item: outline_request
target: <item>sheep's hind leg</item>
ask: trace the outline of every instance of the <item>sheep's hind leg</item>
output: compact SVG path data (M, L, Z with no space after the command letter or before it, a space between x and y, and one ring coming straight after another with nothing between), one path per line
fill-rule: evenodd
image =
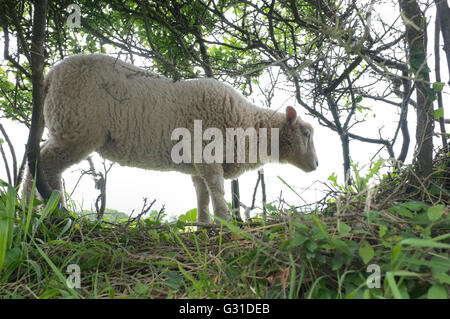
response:
M191 176L193 181L196 192L197 198L197 222L199 223L210 224L210 218L208 212L209 205L210 199L209 193L205 182L202 177L196 176Z
M64 204L64 197L62 191L62 182L61 180L63 171L73 165L79 162L92 152L95 148L95 146L85 142L75 143L64 143L54 138L50 138L44 145L41 150L40 157L42 169L49 185L52 189L57 190L61 193L60 203Z
M224 185L223 170L221 164L200 164L196 166L199 175L203 178L205 183L207 187L211 198L214 211L214 215L224 220L229 220L231 219L226 202L224 196Z
M33 185L34 177L33 178L29 169L28 165L27 165L25 173L25 178L23 184L22 196L24 201L28 202L30 198ZM37 198L35 197L42 199L36 188L34 197ZM42 155L42 150L46 147L44 146L50 141L48 141L44 143L44 145L41 145L41 153Z

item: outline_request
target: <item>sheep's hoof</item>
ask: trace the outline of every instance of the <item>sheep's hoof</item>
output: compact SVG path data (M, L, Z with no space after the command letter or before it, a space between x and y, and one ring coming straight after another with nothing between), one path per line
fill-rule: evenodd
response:
M197 220L197 224L202 225L211 225L211 221L208 217L207 219L201 219Z

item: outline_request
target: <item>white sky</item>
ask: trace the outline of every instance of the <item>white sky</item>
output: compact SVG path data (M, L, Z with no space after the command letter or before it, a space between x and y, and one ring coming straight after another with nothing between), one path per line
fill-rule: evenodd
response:
M305 201L309 203L319 200L324 196L322 182L326 183L329 176L334 172L342 179L343 171L342 149L338 135L319 125L314 118L304 115L304 111L291 99L286 104L286 92L280 92L274 98L272 108L276 109L283 104L282 111L288 105L293 105L301 117L311 123L315 130L315 145L319 160L319 168L314 172L306 173L288 164L269 164L264 166L267 198L267 203L276 200L282 192L283 199L288 203L296 206L306 204L301 199L278 179L278 175L300 194ZM107 193L107 208L112 208L130 214L134 209L138 214L142 207L144 197L157 200L152 209L158 209L164 204L168 215L178 215L196 207L196 196L190 177L181 173L149 171L135 168L123 167L116 164L108 174ZM372 107L377 117L357 126L352 132L363 135L370 131L376 139L377 128L383 125L389 130L396 126L397 115L393 112L395 107L363 99L363 105ZM72 197L82 209L95 210L94 203L99 191L95 189L93 181L89 176L84 176ZM18 159L22 158L28 134L28 130L22 125L1 118L1 121L13 142ZM353 161L358 162L367 168L370 159L380 146L351 140L350 147ZM241 200L245 205L251 205L252 196L257 177L257 171L250 171L239 177ZM80 164L72 166L64 174L66 190L70 193L78 180L80 169L88 169L88 163L83 160ZM416 120L414 108L410 108L408 117L411 139L410 149L407 162L410 162L415 143L415 124ZM449 82L444 52L441 50L441 72L443 82ZM433 53L434 18L429 27L429 53ZM226 200L231 202L231 180L225 180ZM97 169L102 169L100 158L97 154L92 154ZM4 164L0 163L0 179L7 180ZM449 88L447 84L444 89L444 105L449 102ZM401 143L400 135L394 150L398 154ZM261 193L259 189L256 205L261 207ZM435 70L432 56L428 61L430 69ZM434 138L435 147L441 145L440 139ZM450 112L448 106L445 111L448 118ZM0 52L3 52L3 43L0 43ZM386 160L387 156L384 151L382 155ZM4 149L8 152L7 146L3 143ZM431 72L432 82L435 73ZM435 131L440 131L437 124ZM386 133L384 137L391 136Z

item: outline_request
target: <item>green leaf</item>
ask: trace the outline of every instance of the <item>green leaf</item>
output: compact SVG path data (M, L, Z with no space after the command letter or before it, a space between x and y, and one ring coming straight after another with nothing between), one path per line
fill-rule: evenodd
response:
M394 276L409 277L420 277L424 276L423 274L415 273L416 272L405 271L399 270L401 271L393 271L390 273Z
M450 283L450 276L446 273L450 271L450 265L449 258L448 256L440 255L436 255L438 256L433 256L430 261L424 261L427 262L431 266L431 270L433 278L437 279L440 283L449 285Z
M175 225L175 227L180 229L184 229L186 222L186 216L184 214L179 216Z
M27 259L29 260L25 260L30 266L34 271L36 274L37 280L40 281L42 276L41 266L37 263L35 261L31 260Z
M411 219L411 222L418 225L426 225L430 224L430 221L425 211L424 213L420 213L415 216Z
M448 299L448 294L447 290L443 285L439 284L434 284L434 285L430 287L427 293L427 299Z
M302 229L300 230L304 230L306 231L310 229L310 227L309 227L304 224L300 222L295 221L291 223L293 224L291 225L293 225L297 228Z
M300 246L304 244L308 239L309 238L300 234L299 234L291 241L289 246L292 247Z
M0 277L0 282L7 282L8 277L21 265L24 263L24 262L21 249L18 247L13 247L6 252L5 258L3 266L3 270L1 273L4 275ZM39 281L40 279L40 272L37 272L37 275ZM30 260L25 260L25 262L29 261ZM33 267L35 265L31 265L33 269Z
M437 81L432 84L433 89L439 92L441 92L443 90L445 83Z
M359 249L359 254L365 264L367 264L374 256L374 251L371 245L365 240L362 243L362 244Z
M433 268L432 269L432 274L446 272L450 270L450 265L448 261L448 257L440 255L438 255L429 260L425 260L412 257L408 258L408 262L409 264L425 266Z
M328 178L328 181L329 179L332 183L333 181L333 186L337 187L338 185L337 181L337 177L336 173L333 172Z
M56 296L61 294L61 290L60 289L52 288L54 289L49 289L45 291L39 297L39 299L49 299Z
M340 269L344 263L344 259L342 255L342 254L337 252L334 256L332 260L332 270L335 270L333 271Z
M442 205L437 205L429 208L428 207L427 214L428 218L432 221L436 221L440 219L442 215L444 210L444 206Z
M426 94L428 99L432 101L436 100L436 91L433 89L427 86L426 85L425 90Z
M351 227L345 223L340 221L338 223L338 230L341 235L345 235L349 233L351 229Z
M438 274L433 274L433 278L437 279L440 282L444 284L450 285L450 276L445 273L436 273Z
M384 225L379 225L379 236L380 238L384 237L388 229L388 227Z
M164 284L168 286L170 288L177 291L178 290L184 285L185 285L185 282L180 272L176 271L169 271L168 273L163 276L168 279L164 280Z
M403 244L398 244L394 246L392 250L391 257L391 262L394 263L397 259L401 251L402 245Z
M149 286L140 282L137 282L134 288L135 292L139 295L145 295L147 294L149 290Z
M187 217L186 219L186 215L182 214L184 215L181 215L178 217L178 221L184 224L185 222L186 224Z
M404 217L412 218L413 216L410 210L404 206L402 205L395 205L397 206L393 206L389 208L388 207L388 212L392 213L396 213Z
M411 201L407 202L400 204L405 207L411 211L418 212L423 209L427 209L428 207L427 205L421 202L415 201Z
M193 223L197 221L197 208L195 208L190 210L185 214L186 216L186 221L189 222L193 222Z
M15 267L15 264L20 264L22 261L22 253L20 248L19 247L15 247L6 251L4 262L4 268L9 269L9 267Z
M330 240L331 243L336 249L337 250L342 252L348 256L352 255L351 254L351 252L346 242L342 240L335 238Z
M308 251L313 252L317 249L318 245L313 241L312 240L308 240L305 245L308 250Z
M443 118L444 116L444 110L443 108L439 108L433 111L434 115L434 119L436 119Z
M313 218L316 225L319 231L320 232L315 233L314 236L315 238L319 239L324 238L328 238L328 236L327 225L321 221L315 215Z
M430 239L422 239L412 238L408 238L403 240L398 244L400 244L409 245L413 247L420 247L439 248L450 249L450 244L442 243L434 241L436 240Z
M402 294L401 294L392 272L387 272L386 275L386 279L393 295L395 299L403 299L403 298Z

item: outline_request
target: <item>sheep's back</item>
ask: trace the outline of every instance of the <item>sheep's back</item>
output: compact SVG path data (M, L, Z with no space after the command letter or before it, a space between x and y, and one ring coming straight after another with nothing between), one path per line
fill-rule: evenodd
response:
M193 138L194 120L201 120L203 130L209 127L215 127L222 131L224 138L226 128L240 127L245 128L253 126L257 109L243 98L240 94L229 86L213 79L202 79L173 82L169 79L143 70L109 56L99 54L70 56L52 68L46 78L47 94L44 110L46 123L52 135L74 141L84 142L87 138L96 141L101 151L105 156L122 164L157 169L174 168L170 156L171 150L176 141L171 141L171 134L175 128L188 128Z

